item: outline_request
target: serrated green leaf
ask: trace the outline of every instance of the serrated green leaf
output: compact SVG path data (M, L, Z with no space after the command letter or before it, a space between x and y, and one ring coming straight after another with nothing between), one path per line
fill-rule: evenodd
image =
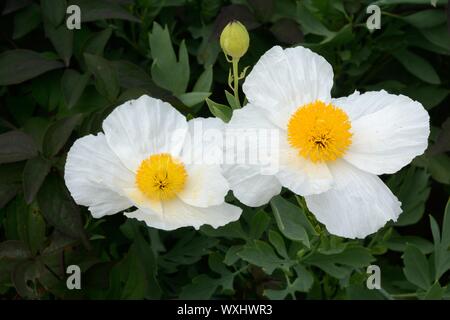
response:
M163 28L155 22L152 31L149 35L149 41L153 62L151 70L152 78L158 85L178 95L185 93L188 85L190 74L190 70L188 54L184 40L181 43L179 49L178 60L175 54L167 27Z
M268 274L272 274L275 269L283 267L287 263L278 257L275 253L271 246L264 242L259 240L254 240L243 247L243 249L236 254L246 261L250 263L260 267Z

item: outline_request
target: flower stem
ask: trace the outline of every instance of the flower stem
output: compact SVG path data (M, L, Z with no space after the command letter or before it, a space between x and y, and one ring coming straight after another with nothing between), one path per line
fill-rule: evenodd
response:
M241 107L239 97L239 85L238 87L239 81L238 66L239 58L234 58L232 59L233 75L233 88L236 105L239 109Z

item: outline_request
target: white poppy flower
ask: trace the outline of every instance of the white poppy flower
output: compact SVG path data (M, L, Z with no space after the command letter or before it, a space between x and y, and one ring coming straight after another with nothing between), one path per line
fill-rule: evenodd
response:
M416 156L422 154L427 147L429 131L429 115L420 103L402 95L393 95L384 91L360 93L356 92L348 97L333 99L330 94L333 83L333 71L331 66L324 58L308 49L301 47L285 49L277 46L265 52L246 79L243 88L249 103L243 108L235 111L227 129L232 131L248 128L277 130L280 136L278 148L279 160L278 170L272 175L261 174L261 167L257 165L232 165L227 167L225 174L236 197L248 206L259 206L266 203L284 187L304 197L309 208L320 222L326 226L330 233L349 238L362 238L375 232L390 220L396 221L401 211L401 204L377 175L396 172L409 163Z
M103 133L83 137L75 142L68 154L65 169L65 179L67 187L78 204L88 206L94 218L111 215L134 206L138 209L124 214L128 217L138 219L153 227L166 230L170 230L186 226L192 226L198 229L203 223L218 227L238 219L242 209L224 202L224 198L229 190L229 186L221 171L220 164L209 164L201 161L202 152L194 152L201 146L206 155L213 146L211 142L200 146L193 143L198 140L190 139L195 124L199 123L205 127L223 130L223 122L214 118L188 120L168 103L147 96L143 96L138 99L129 101L116 108L103 122Z

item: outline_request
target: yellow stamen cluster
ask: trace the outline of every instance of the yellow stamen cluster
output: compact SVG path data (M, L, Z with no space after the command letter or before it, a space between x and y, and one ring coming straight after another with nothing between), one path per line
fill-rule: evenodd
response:
M165 153L153 155L143 161L137 171L136 178L136 184L142 193L149 198L153 200L169 200L175 197L179 192L183 190L188 176L185 167L181 162L177 161L169 154Z
M300 107L291 117L289 121L287 130L288 134L288 140L291 146L299 150L299 154L303 157L310 160L315 163L322 162L333 161L343 156L351 143L351 124L347 115L343 110L331 104L327 104L319 100Z

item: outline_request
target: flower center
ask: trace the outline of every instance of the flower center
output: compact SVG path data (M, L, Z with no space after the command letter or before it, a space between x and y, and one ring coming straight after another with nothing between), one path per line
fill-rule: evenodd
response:
M187 177L187 173L183 164L175 159L170 154L164 153L152 155L143 161L137 171L136 178L136 183L141 192L150 199L155 200L168 200L173 198L184 188Z
M290 117L287 130L288 134L288 140L291 146L299 150L299 154L315 163L320 162L333 161L343 156L351 143L352 132L350 132L351 124L347 115L343 110L331 104L327 104L319 100L302 106Z

